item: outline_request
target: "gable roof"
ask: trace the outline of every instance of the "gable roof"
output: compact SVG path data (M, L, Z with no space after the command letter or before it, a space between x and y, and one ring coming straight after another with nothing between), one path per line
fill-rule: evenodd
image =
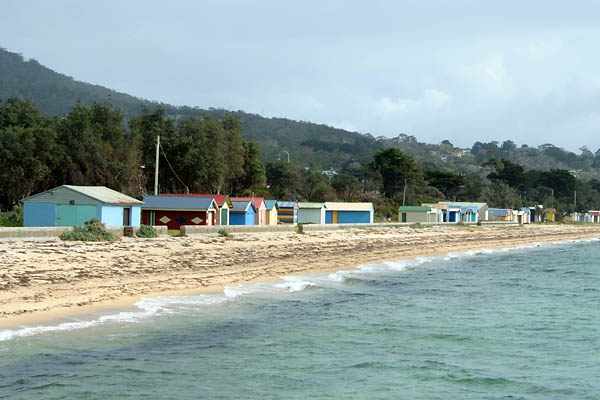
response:
M373 207L372 203L368 202L358 202L354 203L348 202L325 202L325 206L327 210L346 211L373 211Z
M103 186L87 186L65 185L61 185L61 186L48 190L26 198L22 201L28 201L49 194L54 194L55 191L71 191L76 192L100 203L116 205L141 205L143 202L119 192Z
M163 193L165 194L161 194L161 196L185 196L206 197L210 197L214 199L216 204L219 208L223 206L224 202L227 202L228 207L232 207L231 200L229 196L230 195L222 194L215 195L209 194L177 194Z
M165 196L161 195L148 195L144 197L144 204L141 209L148 210L152 209L157 210L171 210L194 211L204 211L212 209L216 209L216 203L212 197L187 196L183 195L180 196L174 195Z
M264 205L264 197L233 197L232 196L231 201L252 201L253 205L256 210L258 210L263 203Z
M236 200L232 201L232 207L229 212L236 213L244 213L248 212L249 207L252 207L253 210L255 210L254 206L250 200L246 201L239 201Z
M276 207L277 207L277 200L264 200L267 210L271 210Z

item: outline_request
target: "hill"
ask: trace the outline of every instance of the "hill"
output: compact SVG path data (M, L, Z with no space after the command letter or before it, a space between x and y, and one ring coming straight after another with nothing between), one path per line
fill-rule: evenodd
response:
M318 124L281 118L268 118L242 111L231 111L220 109L202 109L190 107L178 107L135 97L93 84L77 81L70 77L47 68L34 59L26 60L19 54L0 49L0 100L16 97L32 100L40 108L41 114L63 116L69 113L77 100L88 107L94 102L102 103L109 100L113 106L122 109L126 119L139 115L142 106L152 110L162 106L166 114L178 120L205 113L218 117L225 112L235 114L242 123L244 137L259 144L265 162L275 161L284 149L289 152L291 161L303 166L340 170L357 168L371 161L376 150L382 147L397 147L413 158L426 169L451 171L464 174L478 173L481 164L492 158L504 158L532 169L562 168L575 171L584 179L595 177L600 166L600 152L593 153L584 147L579 155L548 144L539 147L517 146L509 141L502 142L476 143L469 149L455 148L448 140L438 144L427 144L418 141L416 137L402 134L395 138L377 137Z

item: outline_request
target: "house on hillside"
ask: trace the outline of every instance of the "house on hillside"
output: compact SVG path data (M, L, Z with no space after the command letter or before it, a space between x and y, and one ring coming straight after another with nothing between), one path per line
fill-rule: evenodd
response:
M182 225L216 225L217 221L218 208L215 201L212 197L207 197L184 195L148 195L144 197L144 204L142 207L142 222L147 225L163 225L167 226L169 230L179 230Z
M298 202L298 223L304 224L308 223L315 224L325 224L325 204L316 202Z
M325 224L339 224L362 223L373 223L374 211L372 203L330 202L325 202L326 215Z
M221 194L217 195L205 194L161 194L161 196L193 196L198 197L213 198L215 202L217 207L216 214L216 225L220 225L224 226L229 225L229 211L232 206L231 201L229 195Z
M63 185L31 196L23 200L24 208L24 217L23 226L28 227L56 227L79 226L92 219L96 218L108 227L132 226L136 227L140 226L141 207L143 202L103 186L85 186Z
M265 224L268 225L277 225L278 223L278 209L277 200L264 200L266 211L266 215Z
M298 203L294 201L277 201L278 211L278 223L281 224L294 224L294 225L298 223Z
M248 200L242 200L240 201L232 200L232 207L230 210L230 225L256 225L255 221L256 217L256 210L254 206L252 201Z
M234 201L252 201L254 208L256 212L255 217L255 225L266 225L266 206L263 197L232 197L231 200Z

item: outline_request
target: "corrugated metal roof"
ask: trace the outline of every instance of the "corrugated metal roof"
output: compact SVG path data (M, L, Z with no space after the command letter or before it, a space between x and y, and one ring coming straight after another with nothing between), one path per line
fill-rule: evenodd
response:
M512 210L507 209L503 209L491 208L488 210L490 216L494 216L503 217L512 214Z
M372 203L362 202L363 203L337 202L325 202L325 206L327 210L344 211L372 211L373 207Z
M85 186L63 185L62 187L67 188L106 204L143 204L143 202L119 192L108 188L104 186Z
M233 202L232 200L232 207L229 212L239 213L243 213L247 212L249 207L253 206L251 201L238 201L234 200Z
M166 196L161 195L157 196L153 195L148 195L144 197L144 204L141 209L180 210L198 210L203 211L211 209L215 209L215 203L212 197L187 196L183 195L179 196L172 195Z
M298 203L293 201L277 201L277 203L278 207L283 208L292 208L297 207Z
M325 203L312 202L299 202L298 205L299 208L312 209L320 209L324 207L325 205Z
M444 202L440 202L440 204L446 204L455 207L475 207L478 209L485 207L487 207L487 203L477 202L450 202L442 201Z
M423 206L400 206L399 209L400 212L429 212L431 209L431 207Z
M277 206L277 200L263 200L265 201L265 205L267 209L267 210L271 210L275 207Z
M422 203L422 206L427 207L434 207L441 210L446 210L448 209L448 205L447 204L433 203Z
M231 201L252 201L253 204L256 210L257 208L257 211L264 202L264 198L262 197L231 197Z
M204 194L171 194L163 193L162 196L187 196L206 197L210 197L214 199L218 207L222 207L225 201L227 201L228 206L231 207L231 201L229 197L229 195L223 194L218 195Z

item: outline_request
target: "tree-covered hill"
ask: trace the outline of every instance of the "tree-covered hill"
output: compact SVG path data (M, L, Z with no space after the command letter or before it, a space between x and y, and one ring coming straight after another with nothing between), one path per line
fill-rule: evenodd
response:
M481 173L480 165L491 159L503 158L531 169L549 170L555 168L573 170L583 179L590 179L597 176L600 165L600 152L593 152L583 147L579 155L548 144L539 147L517 146L510 141L483 143L476 142L470 149L455 148L448 140L436 145L419 142L416 137L402 134L395 138L374 137L369 134L362 134L313 123L282 118L267 118L241 111L229 112L240 119L242 126L242 135L248 140L254 140L259 144L264 162L276 161L279 154L286 159L283 149L289 152L291 160L303 167L315 167L323 169L348 170L358 169L370 161L377 150L382 147L398 148L413 158L426 170L442 170L464 174ZM191 107L179 107L142 99L97 85L81 82L43 66L35 60L24 60L22 56L0 48L0 100L5 101L12 97L32 100L44 116L66 116L78 100L84 106L91 107L94 102L102 104L109 100L112 105L122 111L126 122L140 114L142 106L152 111L161 106L165 115L178 120L182 120L192 116L201 116L207 113L219 118L226 110L216 109L203 110Z

